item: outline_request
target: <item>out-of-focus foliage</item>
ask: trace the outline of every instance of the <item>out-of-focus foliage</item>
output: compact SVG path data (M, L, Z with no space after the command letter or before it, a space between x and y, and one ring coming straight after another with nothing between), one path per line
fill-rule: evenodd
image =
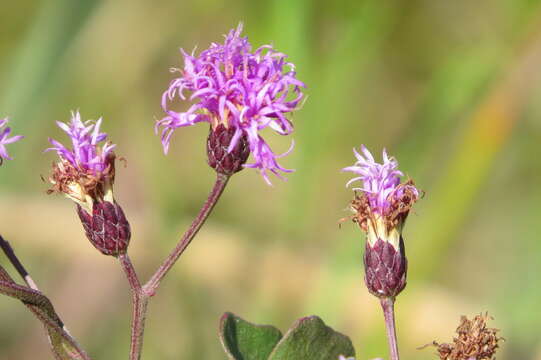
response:
M217 334L220 314L230 310L258 323L272 323L285 330L298 317L317 313L333 328L352 337L360 360L388 355L379 302L365 290L362 278L363 235L350 223L337 227L352 196L339 169L353 162L352 147L365 143L376 153L383 147L398 158L402 167L427 194L409 217L404 234L409 261L409 284L396 303L400 349L405 359L435 359L433 350L415 350L432 340L449 341L459 316L489 310L506 340L497 359L541 359L540 320L541 289L538 279L541 262L539 230L541 185L541 3L533 0L429 1L323 1L293 0L263 1L28 0L3 2L0 17L0 117L9 115L14 132L27 137L9 149L15 159L0 167L0 232L9 240L76 337L96 359L126 358L129 342L130 295L119 264L95 251L85 238L71 202L58 196L47 196L40 175L47 176L53 155L43 153L48 137L61 135L53 120L67 121L70 110L79 109L85 118L105 117L103 127L118 145L117 153L127 159L127 166L117 168L116 197L132 222L131 257L145 280L172 247L202 203L215 176L205 163L205 140L208 129L202 126L177 131L169 156L162 155L160 142L153 132L154 120L161 117L160 98L172 77L168 68L181 66L178 49L204 48L242 21L253 45L272 43L298 65L298 77L309 86L305 107L294 115L296 149L282 164L298 169L287 181L269 188L255 172L247 170L235 175L211 219L166 280L151 304L143 356L147 359L225 359ZM48 346L40 324L17 301L0 297L0 359L48 359ZM288 140L269 135L273 148L287 150Z

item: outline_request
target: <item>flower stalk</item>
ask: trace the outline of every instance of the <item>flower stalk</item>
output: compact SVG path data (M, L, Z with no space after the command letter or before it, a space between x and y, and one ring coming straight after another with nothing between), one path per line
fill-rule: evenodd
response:
M47 331L52 352L56 359L62 360L69 359L92 360L88 355L71 335L66 327L56 312L50 300L41 292L20 261L9 243L0 236L0 247L19 274L24 279L28 286L18 285L5 270L0 265L0 293L17 299L21 301L43 324Z
M134 267L127 253L119 255L118 259L125 273L132 292L132 314L131 337L129 359L132 360L139 360L141 356L143 341L146 314L149 297L143 290L141 284Z
M230 176L224 175L218 173L215 183L204 204L195 218L176 246L160 266L151 278L143 287L144 291L149 294L153 295L157 289L165 275L166 275L186 249L205 222L220 198L229 180Z
M132 293L132 322L131 331L130 360L139 360L141 357L145 324L149 300L156 293L161 281L173 266L189 245L209 216L222 194L229 180L229 176L218 173L215 183L207 199L198 214L177 245L156 271L147 283L142 286L127 253L120 254L118 258L129 282Z
M399 360L399 356L397 340L395 323L394 306L394 298L389 297L379 298L383 311L385 320L387 337L388 339L391 360Z

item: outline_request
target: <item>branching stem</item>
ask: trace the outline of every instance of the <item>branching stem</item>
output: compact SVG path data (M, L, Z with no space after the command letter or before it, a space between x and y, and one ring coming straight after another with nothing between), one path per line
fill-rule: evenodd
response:
M173 266L186 249L207 219L222 194L229 179L229 176L218 174L214 185L206 201L196 217L193 221L176 246L156 271L147 283L142 286L133 266L127 254L123 254L119 256L119 260L126 275L132 291L133 305L130 353L129 360L139 360L141 356L146 315L150 297L154 295L161 281Z
M129 282L132 293L132 316L131 339L129 360L139 360L141 356L143 342L144 328L147 308L149 297L143 290L132 263L126 252L126 254L119 255L119 260Z

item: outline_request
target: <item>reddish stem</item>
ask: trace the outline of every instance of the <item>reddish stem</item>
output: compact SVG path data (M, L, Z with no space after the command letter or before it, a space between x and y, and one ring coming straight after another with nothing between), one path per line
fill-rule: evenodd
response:
M229 176L218 174L216 181L205 203L196 217L177 245L146 284L142 286L131 262L127 254L123 254L119 256L119 260L126 275L132 291L133 303L133 308L131 334L130 360L139 360L141 356L146 315L148 304L150 297L154 295L161 281L186 249L207 219L222 194L229 179Z
M387 336L389 344L391 360L399 360L399 355L397 341L395 322L394 307L394 298L388 297L380 298L380 302L383 310L385 320Z
M151 278L143 287L144 291L151 296L153 296L163 278L186 249L207 219L219 199L225 188L230 177L222 174L217 174L217 178L213 187L206 201L197 216L194 220L177 245Z
M143 290L132 263L126 252L125 254L119 255L119 260L129 282L132 293L132 318L130 351L129 360L139 360L141 356L145 323L146 313L149 297Z
M15 253L9 242L0 235L0 247L10 262L29 287L19 286L0 265L0 281L8 288L18 288L18 290L10 294L4 293L5 294L19 299L41 320L46 327L53 354L57 358L61 357L51 338L51 332L55 333L74 349L78 358L85 360L90 360L90 358L77 342L71 335L66 327L58 315L49 299L42 293L21 262ZM23 300L22 296L34 293L31 296L40 304L39 306ZM68 351L65 347L63 351Z

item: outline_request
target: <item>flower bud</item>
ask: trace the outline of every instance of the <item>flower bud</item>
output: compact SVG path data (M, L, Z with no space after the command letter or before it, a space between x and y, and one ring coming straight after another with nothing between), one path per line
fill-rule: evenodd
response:
M245 164L250 153L247 136L243 133L229 152L228 150L236 132L236 128L230 127L226 128L223 124L219 124L214 130L211 126L207 142L208 164L218 173L226 175L231 175L243 169L243 165Z
M87 237L94 247L105 255L117 256L126 252L131 235L130 226L121 207L115 202L105 201L94 203L91 216L87 211L77 203L77 211Z
M389 242L378 238L373 246L369 241L366 242L364 258L365 272L365 282L368 289L372 294L378 297L394 297L400 293L406 285L407 265L407 260L405 255L404 242L400 235L399 248L397 249Z

